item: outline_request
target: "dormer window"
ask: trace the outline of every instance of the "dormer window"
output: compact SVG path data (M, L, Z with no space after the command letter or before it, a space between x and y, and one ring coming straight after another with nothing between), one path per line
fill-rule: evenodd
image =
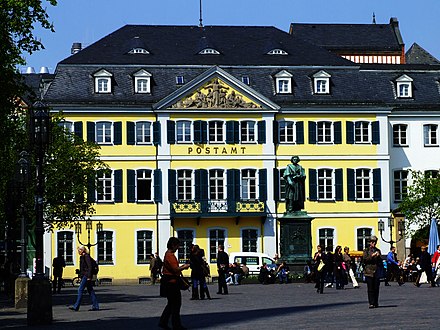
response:
M133 75L134 77L134 81L135 93L143 94L147 93L151 93L151 77L152 75L148 72L143 69L138 71Z
M112 78L112 74L106 70L102 69L93 75L95 83L95 93L111 93L112 89L112 84L111 86Z
M275 75L276 89L276 93L279 94L288 94L292 93L292 74L285 70L283 70Z
M406 75L403 75L396 79L396 83L397 97L400 98L411 98L412 96L412 87L413 79Z
M143 48L136 47L138 48L134 48L128 52L130 53L128 54L150 54L149 51Z
M221 53L220 52L212 48L207 48L203 49L203 50L199 52L199 54L204 55L209 54L213 54L217 55Z
M250 85L250 80L249 76L243 76L242 78L242 82L247 85Z
M322 70L317 73L313 75L313 79L314 93L317 94L330 94L330 79L331 75L326 72Z
M184 76L176 76L176 84L179 85L183 85L185 83L184 80Z
M281 49L274 49L270 51L269 50L268 55L287 55L289 54L285 51Z

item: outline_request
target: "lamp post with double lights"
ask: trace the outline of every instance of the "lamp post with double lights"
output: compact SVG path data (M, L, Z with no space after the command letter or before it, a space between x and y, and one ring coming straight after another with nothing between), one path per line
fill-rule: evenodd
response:
M88 249L90 254L90 247L95 246L99 243L97 242L92 244L91 241L92 221L93 220L87 219L86 222L86 228L88 235L88 239L87 244L81 242L80 237L81 232L82 234L82 227L80 222L79 221L75 223L75 231L77 235L78 242L82 245L86 246ZM103 231L103 224L99 221L96 225L96 232L98 233Z
M393 240L393 239L394 217L390 216L388 219L388 225L390 232L390 239L386 241L383 237L383 233L385 229L385 224L383 220L379 220L378 223L378 229L380 233L381 238L384 242L389 243L391 247L396 243L400 241L404 238L404 232L405 230L404 221L401 220L397 222L398 228L398 233L400 237L396 240Z
M36 183L35 210L36 214L35 235L35 244L36 270L32 279L29 283L29 290L27 322L30 325L50 324L52 321L52 302L51 289L49 281L44 275L44 192L44 183L43 168L46 150L49 144L49 139L51 122L48 108L46 104L41 101L36 101L31 108L30 119L30 143L35 155L36 165Z

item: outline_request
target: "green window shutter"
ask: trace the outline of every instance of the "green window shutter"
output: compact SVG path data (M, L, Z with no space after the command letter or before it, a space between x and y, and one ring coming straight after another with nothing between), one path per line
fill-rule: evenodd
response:
M317 201L317 170L313 169L309 169L309 200L312 201Z
M346 143L349 144L354 144L354 123L351 121L347 121L346 124Z
M343 170L341 169L336 169L335 172L335 192L336 196L335 197L336 201L342 201L343 199Z
M257 126L258 124L258 144L265 144L266 142L266 122L264 121L258 121Z
M208 141L208 134L207 123L206 121L202 121L201 124L201 142L202 144L206 144Z
M95 133L95 123L93 122L87 122L87 141L90 142L96 142Z
M300 121L296 122L296 144L304 144L304 123L303 121Z
M135 132L135 123L133 122L127 122L127 145L135 145L135 137L136 139Z
M161 143L161 125L159 121L155 121L157 122L153 122L153 144L156 145L160 145Z
M155 169L153 173L154 173L154 201L157 203L162 203L162 173L160 169Z
M168 199L171 203L176 201L176 195L177 183L177 179L176 174L177 176L176 170L170 169L168 171L168 181L169 185L168 194Z
M87 179L87 200L92 203L95 203L96 201L96 180L95 176L89 176Z
M83 137L83 122L79 121L78 122L74 122L74 134L78 137L82 139Z
M279 191L280 187L280 171L278 168L274 168L273 170L274 190L274 199L275 201L279 201L280 199L280 195Z
M122 203L122 170L119 169L114 171L114 193L115 191L114 202L117 203Z
M200 169L200 199L204 201L207 201L208 199L208 171L205 169Z
M259 172L259 200L262 201L267 201L267 169L260 169Z
M201 120L197 120L195 121L194 122L194 143L198 144L202 143L202 134L201 130L202 124L201 126L202 121Z
M237 169L231 169L227 170L227 191L228 207L228 211L231 212L236 212L236 203L239 199L240 179L240 171ZM238 187L238 196L237 193L237 185Z
M278 144L279 142L279 125L278 121L274 120L273 123L273 140L274 144Z
M347 200L350 201L355 201L355 173L354 169L347 169Z
M234 121L233 123L234 129L233 128L234 136L234 143L236 144L240 143L240 136L239 123L238 121Z
M227 121L226 124L226 143L229 144L233 144L234 142L234 128L233 121Z
M336 121L338 122L334 122L334 143L337 144L342 144L342 128L341 121Z
M196 169L198 170L195 170L195 176L194 174L195 180L195 196L194 196L196 201L200 201L201 197L201 177L200 169Z
M376 201L381 201L381 169L379 168L375 168L377 169L373 169L373 200Z
M114 122L114 145L121 145L122 143L122 122Z
M170 120L167 120L167 143L170 144L175 144L175 122Z
M136 178L135 171L133 170L127 170L127 202L130 203L135 203L136 201L135 190L136 184L135 182Z
M316 131L317 129L316 122L309 121L308 124L309 134L309 144L316 144Z
M379 121L376 121L372 122L372 144L380 144L380 128Z

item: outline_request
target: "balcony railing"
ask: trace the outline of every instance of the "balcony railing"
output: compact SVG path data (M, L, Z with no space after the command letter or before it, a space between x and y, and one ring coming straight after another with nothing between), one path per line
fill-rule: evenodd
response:
M266 202L257 200L199 200L176 200L171 203L171 213L177 216L184 216L189 214L203 216L227 215L234 216L255 214L262 215L266 214Z

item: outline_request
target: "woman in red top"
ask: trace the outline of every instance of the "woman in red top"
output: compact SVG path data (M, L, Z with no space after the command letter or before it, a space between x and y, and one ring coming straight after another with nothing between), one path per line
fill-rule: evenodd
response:
M171 320L173 329L187 329L182 326L180 318L181 298L180 289L178 283L178 279L181 274L181 271L189 268L190 264L185 264L180 267L175 254L181 242L175 237L171 237L167 244L167 250L164 257L163 264L161 283L162 288L167 298L167 304L161 316L159 323L159 327L165 329L170 329L168 325L169 319L171 316Z

